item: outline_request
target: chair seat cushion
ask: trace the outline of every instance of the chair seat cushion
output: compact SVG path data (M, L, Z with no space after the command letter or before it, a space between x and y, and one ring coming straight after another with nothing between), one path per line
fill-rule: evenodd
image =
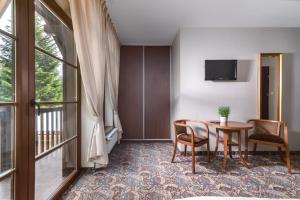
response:
M192 142L192 135L188 134L181 134L177 136L178 140L180 140L188 142ZM194 138L194 142L197 143L201 143L205 141L206 140L208 139L206 138L197 136L197 138L196 135Z
M248 138L250 139L262 141L276 143L283 144L284 142L284 141L281 137L269 134L253 134Z

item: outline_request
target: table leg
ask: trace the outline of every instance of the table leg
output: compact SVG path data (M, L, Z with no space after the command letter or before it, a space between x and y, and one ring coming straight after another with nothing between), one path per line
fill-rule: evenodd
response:
M248 163L248 129L245 129L245 159Z
M217 155L219 140L219 129L216 129L216 144L215 148L214 157L218 156Z
M247 163L243 157L242 155L241 148L241 132L238 132L238 150L239 156L244 166L248 167Z
M232 152L232 148L231 141L232 143L232 134L229 134L228 139L228 140L230 143L228 146L229 150L229 155L232 160L233 158Z
M224 171L226 169L227 155L228 140L228 134L230 134L230 133L223 131L224 133L224 158L223 165Z

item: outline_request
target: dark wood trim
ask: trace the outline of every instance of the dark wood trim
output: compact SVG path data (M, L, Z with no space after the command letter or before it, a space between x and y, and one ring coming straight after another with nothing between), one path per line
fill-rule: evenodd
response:
M35 157L35 161L37 161L48 155L54 151L58 149L68 143L76 139L77 137L77 135L74 136L64 141L50 149L36 156Z
M264 56L272 56L275 57L280 55L278 54L283 54L279 52L277 53L262 53L259 55Z
M0 106L15 106L19 104L16 102L0 102Z
M16 129L15 152L16 156L15 165L16 170L15 177L15 186L14 195L15 199L26 200L35 198L34 197L34 174L34 152L31 155L30 148L30 139L33 137L29 130L30 115L29 112L28 105L30 105L29 96L29 82L30 66L34 65L34 0L15 0L15 26L17 42L16 43L16 100L19 104L16 108Z
M77 135L72 139L76 138L76 149L77 153L76 158L76 169L78 169L69 175L69 176L53 194L49 199L59 199L77 177L79 175L81 162L81 84L80 65L78 59L77 60L77 66L65 61L50 54L42 49L36 46L36 50L40 50L39 51L48 55L62 62L67 65L76 69L77 69L77 101L71 102L66 101L64 102L38 102L41 104L64 104L75 103L78 105L77 108ZM72 31L73 31L72 22L70 18L56 2L52 0L41 0L42 3L52 12Z
M53 0L40 0L44 5L62 21L69 29L73 31L72 22L71 18L67 15L61 7Z
M59 200L63 194L76 179L78 176L80 171L78 170L76 170L72 172L61 185L50 197L49 199L55 200Z
M35 109L29 106L30 104L30 100L35 97L35 84L34 79L35 61L34 18L35 11L34 0L15 0L15 25L16 35L9 34L0 30L0 33L11 38L16 40L16 102L7 102L0 103L0 106L16 106L15 149L15 168L8 171L1 175L1 179L14 174L14 194L12 194L16 200L29 200L34 199L35 175L35 127L34 123L35 119ZM70 19L65 17L63 12L54 1L44 1L66 25L72 30L71 22ZM59 195L62 188L66 189L75 178L79 171L75 171L68 179L68 182L64 182L62 186L55 195ZM78 157L80 160L80 144L78 150ZM79 111L78 123L80 127L80 113ZM79 101L71 103L81 103ZM80 84L77 89L80 90ZM77 130L80 134L80 128ZM68 64L72 66L70 63L65 63Z
M16 36L7 32L2 30L1 28L0 30L0 34L1 34L14 40L18 39L17 38Z
M41 101L43 102L37 102L38 104L45 105L50 105L65 104L79 104L80 102L79 101L75 101L71 102L73 101L69 101L55 102L47 102Z
M8 170L1 174L0 175L0 181L4 180L5 179L15 173L16 169L14 168L9 170Z
M7 34L0 30L0 33L16 40L16 102L0 103L1 106L16 106L15 151L15 169L8 171L9 175L5 174L0 177L5 177L14 174L14 193L13 195L16 200L29 200L34 199L35 195L35 108L30 106L30 101L35 98L35 49L35 29L34 25L35 13L35 9L34 0L15 0L15 25L16 35ZM69 28L72 30L72 25L71 20L57 4L52 0L42 0L45 5ZM77 176L79 170L75 170L68 178L51 198L58 198ZM79 169L80 163L80 106L78 108L78 119L77 121L78 133L76 137L78 141L77 156L77 169ZM80 95L80 85L78 85L77 92ZM80 97L78 96L79 101L70 103L77 103L80 105ZM80 77L78 74L78 83L80 83ZM64 62L70 66L72 66L72 64Z
M28 179L28 200L34 199L35 197L35 140L35 108L30 105L32 99L35 99L35 7L34 0L29 0L28 7L28 11L29 15L28 20L28 71L26 75L28 79L27 86L27 102L26 106L28 111L28 136L27 134L28 139L28 143L29 147L28 148L29 154L28 158L29 160Z
M35 49L41 52L42 53L43 53L57 60L58 60L68 66L72 67L76 69L78 69L78 68L77 66L66 61L62 59L61 59L58 57L48 52L41 48L36 46Z

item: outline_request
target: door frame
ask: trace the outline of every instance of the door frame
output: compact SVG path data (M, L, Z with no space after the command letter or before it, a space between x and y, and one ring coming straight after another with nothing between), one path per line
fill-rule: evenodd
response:
M278 121L282 121L282 93L283 75L283 53L260 53L258 56L258 74L257 83L258 87L257 94L257 118L260 119L261 117L261 76L262 58L264 56L278 56L279 62L278 69L279 67L279 86L278 90L279 95L278 100L278 112L277 119Z

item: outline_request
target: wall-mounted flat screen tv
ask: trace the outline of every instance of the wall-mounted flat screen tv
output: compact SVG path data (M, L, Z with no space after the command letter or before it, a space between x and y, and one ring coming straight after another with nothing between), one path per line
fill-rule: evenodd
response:
M221 81L226 80L237 80L237 60L205 60L205 80Z

